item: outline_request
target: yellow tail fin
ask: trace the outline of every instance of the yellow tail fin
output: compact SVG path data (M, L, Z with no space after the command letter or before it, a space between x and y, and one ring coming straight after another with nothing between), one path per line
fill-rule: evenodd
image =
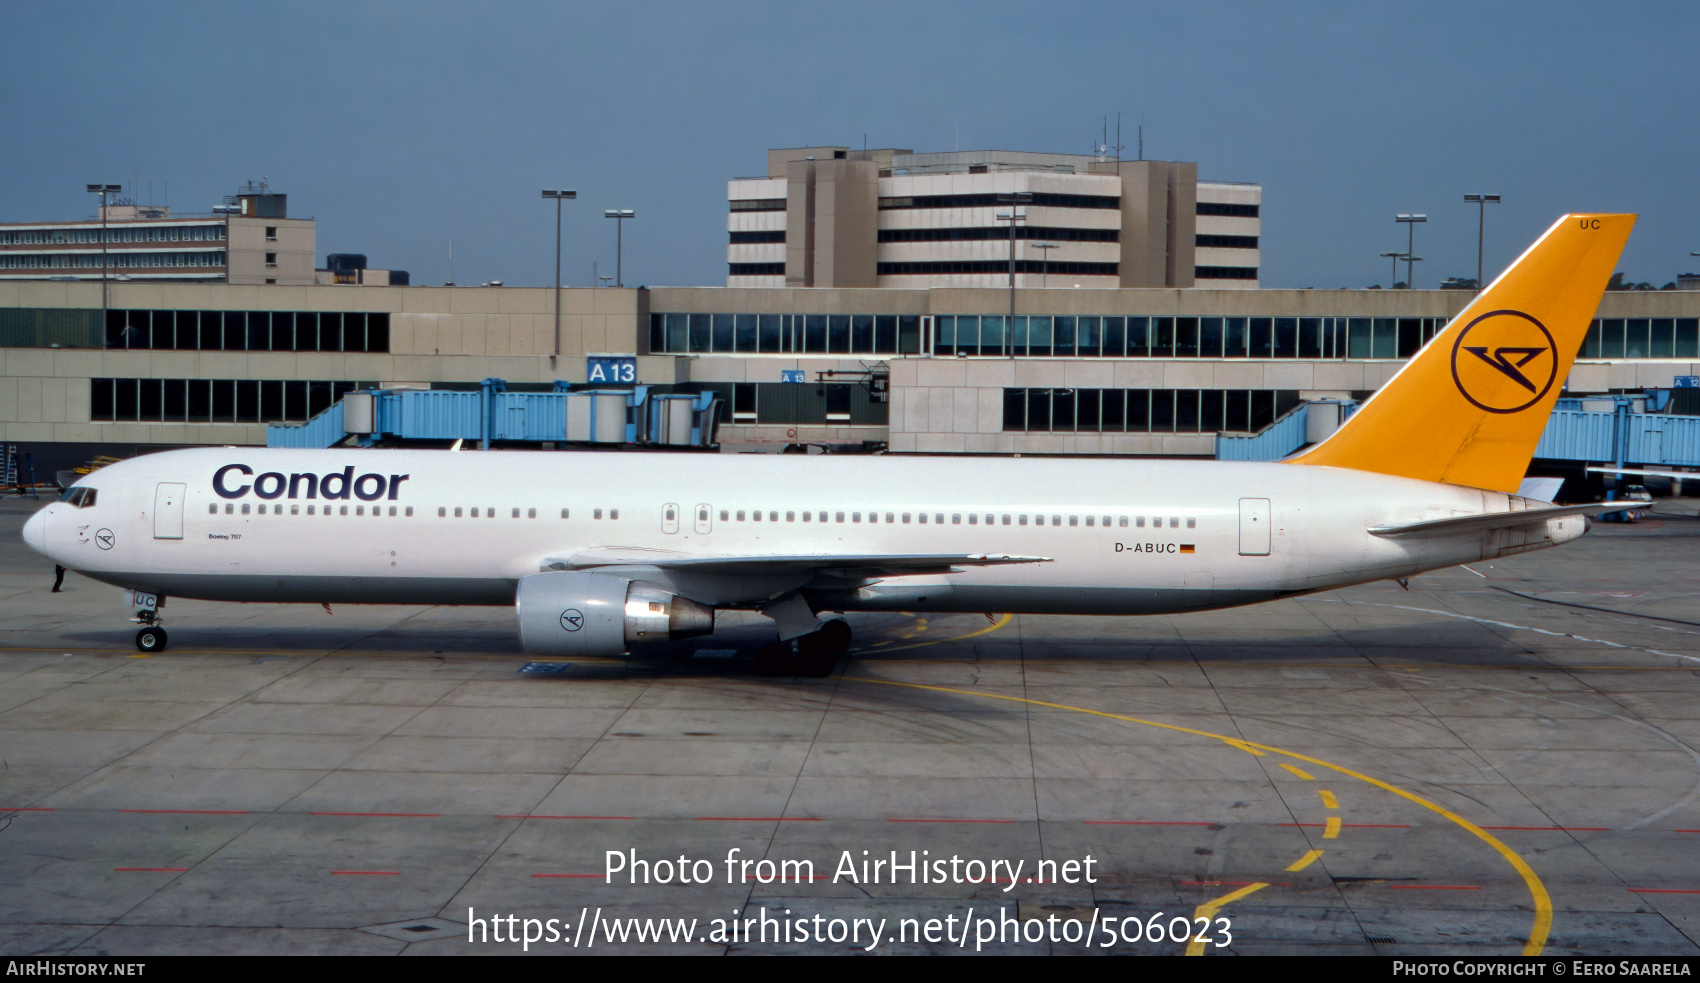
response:
M1575 214L1564 216L1418 353L1330 438L1288 462L1297 464L1342 467L1507 492L1517 490L1635 220L1635 215Z

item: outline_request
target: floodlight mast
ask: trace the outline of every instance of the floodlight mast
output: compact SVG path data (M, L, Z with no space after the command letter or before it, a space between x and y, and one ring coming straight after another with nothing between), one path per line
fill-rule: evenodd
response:
M1478 293L1486 287L1483 281L1483 245L1485 222L1485 205L1489 203L1500 203L1501 195L1465 194L1464 199L1466 203L1477 203L1479 208L1478 235L1478 275L1476 279Z
M1013 207L1007 213L999 213L996 220L1009 222L1009 320L1004 333L1007 345L1013 337L1015 309L1016 269L1015 231L1017 222L1026 221L1027 215ZM1017 192L1015 193L1000 193L995 197L998 203L1012 206L1030 204L1033 200L1032 192ZM1013 358L1013 345L1010 349Z
M542 189L541 196L545 199L554 199L557 204L557 222L555 280L554 345L550 356L551 368L555 367L560 353L561 337L560 327L561 307L561 201L575 199L578 195L574 190Z
M1406 224L1408 228L1408 246L1405 257L1407 264L1407 289L1414 289L1414 275L1412 253L1414 253L1414 226L1418 223L1426 223L1427 219L1426 213L1401 213L1396 215L1396 222Z
M617 220L617 245L616 288L623 287L622 261L623 245L623 220L635 217L635 211L630 209L609 209L604 212L605 218Z
M86 184L86 192L100 195L102 262L102 331L106 330L105 322L109 305L108 296L108 268L107 195L122 192L121 184Z

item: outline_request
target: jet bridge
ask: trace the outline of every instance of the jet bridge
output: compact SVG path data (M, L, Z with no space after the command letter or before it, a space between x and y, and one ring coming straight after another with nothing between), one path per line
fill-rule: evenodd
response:
M510 392L504 379L485 379L476 391L378 389L355 391L304 424L267 426L268 447L322 448L350 442L360 446L463 440L487 449L493 445L579 445L663 447L673 449L715 449L722 401L714 391L692 394L654 393L651 387L639 385L628 389L575 389L558 380L548 392Z

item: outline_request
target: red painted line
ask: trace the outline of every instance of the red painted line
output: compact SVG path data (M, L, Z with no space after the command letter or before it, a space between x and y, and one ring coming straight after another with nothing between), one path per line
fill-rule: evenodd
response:
M1556 833L1612 833L1612 827L1480 827L1484 830L1545 830Z
M782 822L787 821L817 822L823 820L817 817L751 817L729 816L700 816L691 818L696 821Z
M251 813L245 810L191 810L169 809L119 809L118 812L125 813L148 814L181 814L204 815L244 815Z
M334 875L359 875L382 876L399 876L399 871L355 870L334 870L330 872Z
M112 869L117 872L185 872L189 868L175 867L116 867Z
M1700 833L1700 829L1677 829L1672 832L1685 833ZM50 810L39 810L42 811L52 811Z
M1414 884L1388 884L1387 887L1394 889L1437 890L1481 890L1481 886L1457 885L1436 885Z
M399 812L349 812L315 811L308 815L319 816L377 817L431 818L440 818L440 814L411 813Z
M940 818L893 818L886 821L896 823L934 823L957 824L1012 824L1019 821L1011 819L962 819Z
M604 878L605 874L587 873L535 873L531 875L534 878L570 878L579 879Z
M1672 894L1700 894L1700 890L1682 889L1661 889L1639 888L1628 888L1627 891L1631 893L1649 893Z
M1120 825L1182 826L1207 826L1216 825L1215 823L1207 822L1179 821L1146 821L1124 820L1083 820L1083 824Z
M1413 827L1407 824L1342 824L1342 828L1397 828L1408 829ZM1285 827L1325 828L1325 824L1317 823L1279 823L1278 826Z
M569 820L635 820L633 816L603 816L581 815L544 815L522 814L511 814L509 815L499 815L495 818L514 819Z

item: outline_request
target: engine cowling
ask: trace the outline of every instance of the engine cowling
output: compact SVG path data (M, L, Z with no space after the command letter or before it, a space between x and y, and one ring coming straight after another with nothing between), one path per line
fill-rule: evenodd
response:
M676 639L713 633L714 609L667 591L610 574L587 571L561 571L534 574L520 579L516 597L516 613L522 647L528 653L571 656L615 656L625 654L634 642Z

